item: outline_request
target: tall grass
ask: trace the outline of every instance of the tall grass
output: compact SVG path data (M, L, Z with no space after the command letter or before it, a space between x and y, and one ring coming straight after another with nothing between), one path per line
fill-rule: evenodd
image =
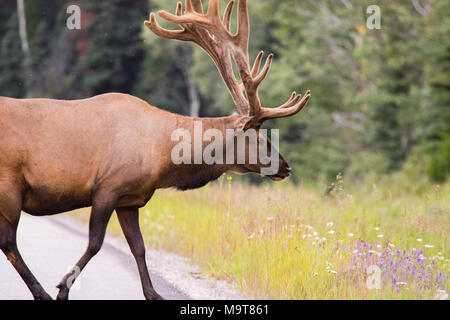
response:
M449 288L450 224L450 186L431 186L423 192L417 193L399 189L391 190L388 186L346 189L341 176L330 188L328 194L303 187L295 187L287 183L274 186L256 187L239 184L226 177L200 190L183 193L172 191L159 191L141 214L141 225L146 242L151 246L171 251L189 257L203 268L203 272L217 278L233 281L250 297L264 299L431 299L444 296ZM374 264L380 271L381 287L377 289L367 287L367 268ZM119 232L120 228L114 217L110 227L113 232Z

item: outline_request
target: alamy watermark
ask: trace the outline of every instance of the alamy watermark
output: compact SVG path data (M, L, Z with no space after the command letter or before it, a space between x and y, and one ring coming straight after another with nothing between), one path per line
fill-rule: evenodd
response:
M380 268L376 265L372 265L367 268L366 273L367 271L367 278L366 283L367 289L372 290L380 290L381 288L381 276L382 272Z
M381 8L377 5L371 5L367 7L366 13L369 15L366 22L367 29L372 30L380 30L381 28Z
M193 135L189 130L181 128L174 131L171 136L171 140L177 144L172 148L171 156L172 162L177 165L186 164L188 165L193 164L220 165L224 164L231 165L261 165L261 175L267 176L274 175L278 172L280 164L278 151L279 141L279 129L270 130L270 144L268 138L269 131L265 129L251 129L244 131L232 129L228 129L224 132L217 129L211 129L203 130L203 125L202 121L194 121Z
M70 5L69 7L68 5L66 12L70 15L67 19L66 21L66 25L69 30L80 30L81 28L81 10L79 6L77 5Z

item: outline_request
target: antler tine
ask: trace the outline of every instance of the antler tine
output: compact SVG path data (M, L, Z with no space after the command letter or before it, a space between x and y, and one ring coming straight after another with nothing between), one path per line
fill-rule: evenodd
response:
M264 67L260 74L255 78L254 79L255 85L257 86L265 79L267 75L270 70L273 60L274 56L275 55L271 53L266 60L265 66Z
M261 113L259 117L261 121L269 119L283 118L292 116L296 114L302 110L307 104L311 97L311 92L308 90L302 100L293 106L287 107L288 103L278 108L271 109L269 108L262 108ZM294 100L298 98L298 95Z
M177 2L176 13L177 16L181 16L182 14L183 5L182 2L178 1L180 2Z
M168 30L161 27L157 22L154 13L150 13L149 21L144 22L147 27L154 33L158 36L163 38L170 39L174 39L184 41L192 41L192 38L189 33L186 33L185 30Z
M190 0L185 0L185 4L186 8L185 13L187 13L194 12L193 7L192 1Z
M226 29L230 32L232 11L234 6L235 0L230 0L227 6L224 14L223 23Z
M239 0L238 7L238 38L241 46L245 47L244 48L248 49L249 35L250 24L249 19L247 4L247 0Z
M296 105L302 96L301 94L298 94L294 91L288 101L284 104L279 107L281 109L288 108L293 106Z
M202 0L192 0L192 4L194 9L197 13L203 14L203 9Z
M253 78L257 77L258 74L260 69L261 62L264 52L262 51L261 50L255 60L252 70L252 76Z
M209 3L207 15L214 20L220 19L219 12L219 0L210 0Z

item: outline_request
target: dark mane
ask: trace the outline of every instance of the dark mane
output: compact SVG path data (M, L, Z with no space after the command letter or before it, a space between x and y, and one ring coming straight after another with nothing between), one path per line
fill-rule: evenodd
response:
M223 173L222 171L218 171L214 166L203 166L203 168L197 171L193 174L189 176L187 180L181 181L176 185L176 189L181 191L185 191L190 190L201 188L207 185L209 182L217 180Z

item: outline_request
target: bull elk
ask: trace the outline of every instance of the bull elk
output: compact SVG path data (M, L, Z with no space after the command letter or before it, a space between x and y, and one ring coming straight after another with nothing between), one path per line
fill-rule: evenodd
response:
M178 3L175 16L160 10L159 16L180 26L181 30L168 30L159 26L153 13L145 24L153 33L162 38L193 42L205 50L215 63L239 112L227 117L207 119L184 117L160 110L133 96L114 93L97 96L86 100L66 101L47 99L16 99L0 97L0 247L28 287L35 299L51 299L26 265L19 252L16 242L16 232L22 211L35 216L47 216L91 206L88 248L72 270L59 283L57 299L68 299L70 287L67 280L75 274L75 270L82 270L102 246L107 225L114 210L138 267L145 299L162 299L152 286L145 259L145 248L139 225L139 209L147 203L157 189L172 188L183 190L199 188L218 178L225 172L246 173L260 173L263 166L259 160L256 164L187 164L175 165L171 160L171 149L175 146L170 134L180 127L192 132L195 121L201 121L203 130L214 129L224 132L229 129L244 131L251 129L258 131L265 120L293 116L303 109L310 98L309 90L303 98L294 92L286 103L276 108L263 108L258 95L258 88L269 72L274 54L269 55L261 70L263 52L258 54L251 69L248 52L249 32L249 18L246 0L240 0L238 4L238 31L233 35L230 30L230 21L235 0L230 0L222 20L219 15L219 0L210 0L208 10L204 13L201 0L186 0L184 13L182 3ZM276 156L279 161L278 171L268 178L279 180L289 177L291 169L277 150ZM259 132L258 147L270 147L270 140ZM241 83L235 77L231 57L233 57L240 75Z

